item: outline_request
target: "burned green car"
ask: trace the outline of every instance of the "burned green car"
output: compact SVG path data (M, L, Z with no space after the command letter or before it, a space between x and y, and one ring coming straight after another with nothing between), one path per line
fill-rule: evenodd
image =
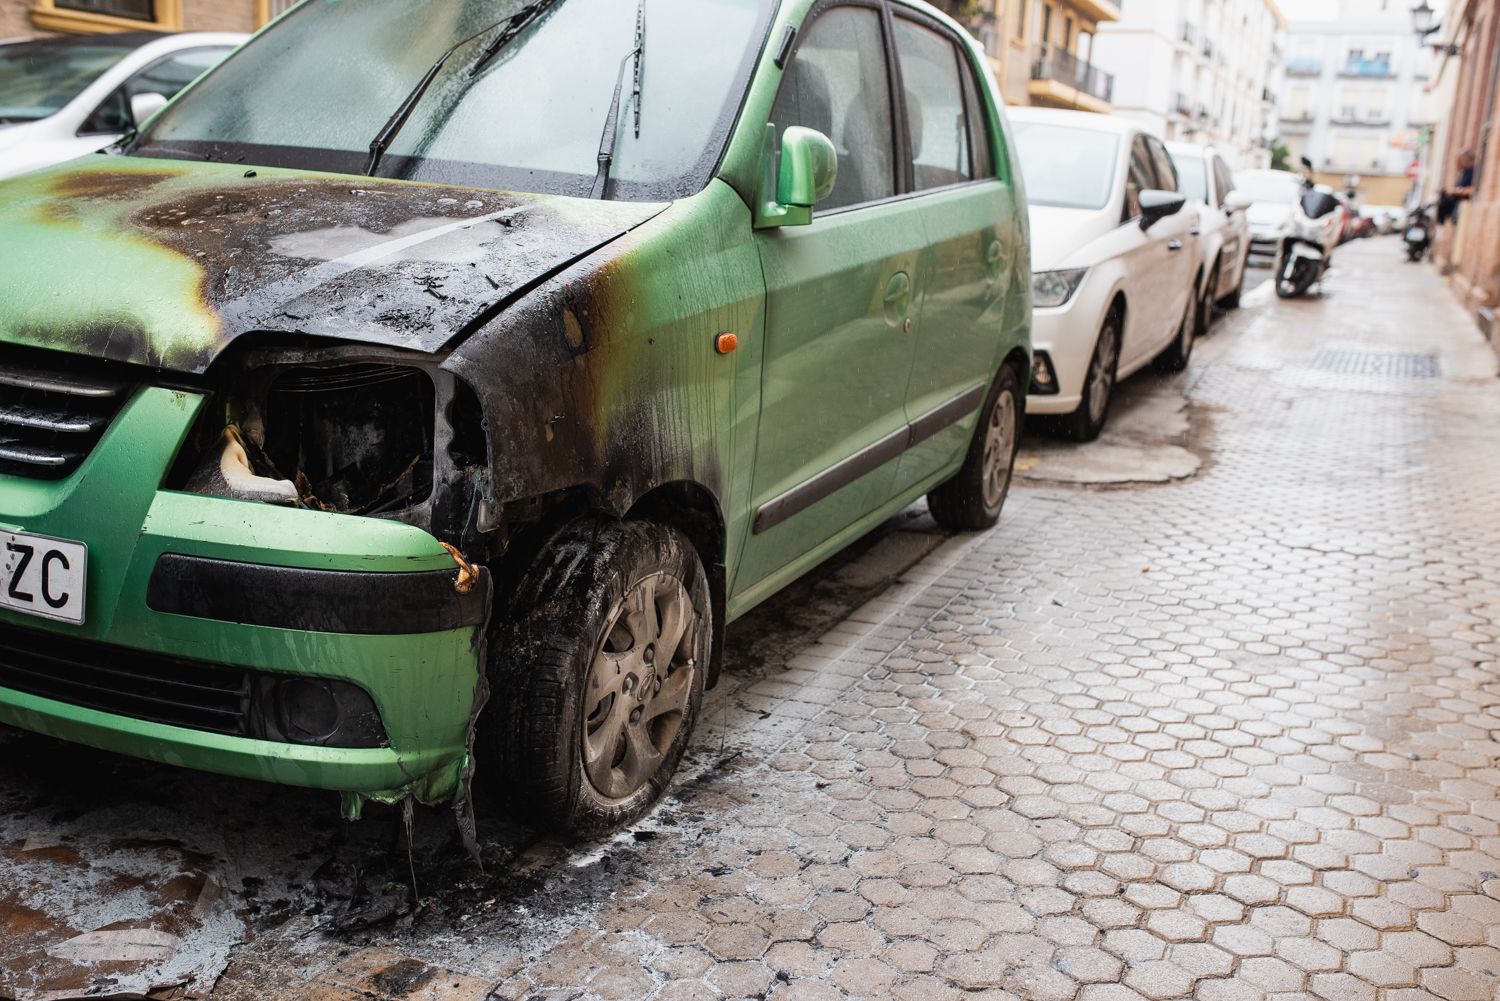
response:
M995 87L969 36L921 2L773 0L305 0L112 150L0 187L0 723L96 747L224 774L340 792L351 816L366 802L467 802L471 787L491 791L537 826L595 832L641 814L669 783L722 658L724 625L923 494L943 526L971 531L995 524L1008 490L1029 370L1029 267L1024 198Z

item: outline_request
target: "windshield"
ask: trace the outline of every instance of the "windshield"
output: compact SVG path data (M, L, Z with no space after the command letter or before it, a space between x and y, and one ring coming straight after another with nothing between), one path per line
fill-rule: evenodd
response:
M1206 175L1206 164L1203 158L1188 154L1172 153L1171 157L1177 169L1179 177L1179 191L1189 199L1209 203Z
M131 151L138 155L204 159L362 174L373 138L446 49L527 5L521 0L310 0L248 44L157 118ZM440 72L381 162L380 175L451 184L587 196L598 169L598 154L622 59L634 48L637 4L631 0L558 0L471 77L470 70L500 30L485 32L459 50ZM701 190L715 167L766 30L771 0L647 0L639 139L628 68L608 197L660 201Z
M1069 208L1100 209L1107 205L1111 196L1116 168L1119 137L1111 133L1073 127L1029 122L1016 122L1014 128L1029 203Z
M43 119L57 113L131 50L118 45L85 43L70 41L38 41L0 45L0 123Z
M1246 172L1235 175L1235 187L1246 194L1255 202L1265 202L1288 205L1296 204L1300 199L1303 192L1303 185L1295 174L1278 172Z

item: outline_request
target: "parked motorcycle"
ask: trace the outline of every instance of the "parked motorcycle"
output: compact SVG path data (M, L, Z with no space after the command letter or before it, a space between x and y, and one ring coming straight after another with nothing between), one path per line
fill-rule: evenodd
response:
M1408 215L1404 237L1404 241L1408 262L1419 262L1424 258L1431 246L1432 226L1429 214L1425 207L1419 206Z
M1301 198L1286 221L1281 234L1281 252L1277 265L1276 293L1280 298L1293 298L1305 295L1323 276L1330 265L1332 249L1338 244L1341 229L1340 202L1332 192L1319 190L1312 179L1313 162L1304 157L1302 162L1307 171L1302 180L1304 189Z

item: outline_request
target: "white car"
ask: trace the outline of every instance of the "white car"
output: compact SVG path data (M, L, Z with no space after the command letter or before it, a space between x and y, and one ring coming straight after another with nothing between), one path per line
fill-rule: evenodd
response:
M1202 249L1192 230L1199 224L1196 211L1182 211L1187 203L1165 145L1132 120L1072 111L1017 107L1009 112L1029 202L1033 279L1033 370L1027 413L1060 415L1071 438L1092 441L1104 427L1115 383L1155 360L1164 370L1177 371L1187 366L1195 334L1196 291L1204 284Z
M1252 200L1247 212L1251 235L1251 264L1266 267L1275 267L1280 260L1283 238L1292 220L1294 212L1305 191L1302 179L1294 172L1277 170L1245 170L1235 174L1236 188Z
M1182 192L1194 201L1199 220L1198 228L1204 261L1208 264L1200 293L1197 325L1199 334L1206 332L1215 303L1231 309L1238 308L1249 251L1249 224L1245 213L1252 199L1234 189L1233 174L1225 161L1213 147L1169 142L1168 149L1177 168Z
M157 111L188 84L220 61L249 36L231 33L156 34L130 33L0 42L0 180L73 159L109 146Z

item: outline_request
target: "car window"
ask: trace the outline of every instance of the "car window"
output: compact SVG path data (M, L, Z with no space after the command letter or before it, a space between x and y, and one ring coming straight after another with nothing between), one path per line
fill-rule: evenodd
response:
M987 178L996 176L992 152L992 139L989 125L987 108L981 97L981 85L970 62L961 57L962 68L961 73L963 80L970 135L969 141L972 152L973 176L977 178Z
M831 138L838 152L838 174L833 191L818 206L825 211L892 197L895 193L895 164L889 83L880 16L874 9L861 7L834 7L819 15L805 33L782 82L771 116L778 136L792 124L814 129Z
M1232 173L1222 158L1215 157L1214 163L1215 183L1220 206L1224 204L1230 192L1234 191L1234 183Z
M773 0L650 0L638 96L632 83L638 4L611 0L568 0L539 6L516 0L305 0L256 36L156 119L131 150L132 154L357 173L366 171L372 141L448 50L457 49L438 69L379 167L383 177L581 196L591 195L600 171L599 153L623 65L625 72L606 198L661 201L701 191L717 166L766 32ZM505 35L505 16L531 15L514 37ZM489 60L481 59L490 46L509 37Z
M1165 147L1159 140L1149 136L1144 137L1151 154L1152 161L1155 167L1156 181L1157 187L1161 190L1177 192L1179 188L1177 172L1172 160Z
M973 178L970 150L970 133L957 50L948 38L904 18L898 18L893 28L905 95L905 102L912 155L914 188L920 191L964 182Z
M0 45L0 124L38 120L57 113L129 52L130 48L105 40L46 39Z
M127 132L136 125L131 107L131 99L141 94L154 93L170 100L194 80L220 62L233 50L228 47L211 47L184 51L156 62L138 72L112 93L89 116L79 130L79 135L109 135Z
M1126 188L1125 204L1121 217L1126 220L1137 218L1140 214L1139 197L1140 191L1156 187L1155 171L1150 152L1145 143L1144 137L1137 135L1132 143Z
M1119 139L1115 133L1039 122L1013 121L1013 133L1017 149L1017 161L1024 177L1028 201L1033 204L1096 210L1102 209L1109 203L1115 189Z
M1186 197L1209 204L1208 176L1208 165L1203 157L1185 153L1172 153L1171 156L1176 169L1181 191Z

